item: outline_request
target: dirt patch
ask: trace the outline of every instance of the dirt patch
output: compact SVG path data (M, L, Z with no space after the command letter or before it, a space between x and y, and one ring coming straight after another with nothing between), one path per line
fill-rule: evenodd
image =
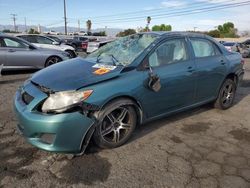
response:
M178 143L183 143L183 141L178 137L174 135L170 138L173 142Z
M64 177L60 180L66 181L68 183L75 184L82 183L86 185L91 185L95 182L105 182L109 176L111 167L111 165L108 160L97 155L83 155L85 156L75 158L68 163L58 172L60 174L54 174L58 177Z
M0 146L1 150L0 173L0 180L7 176L11 176L16 178L19 179L26 179L30 177L34 172L34 171L27 169L26 169L22 167L29 166L35 159L34 155L36 154L37 150L38 149L32 148L13 147L13 146L17 146L18 144L15 140L14 142L6 143L1 143ZM6 147L7 144L10 147Z
M192 134L195 133L204 132L208 130L210 125L212 124L210 123L198 122L193 124L189 124L183 125L183 126L181 130L188 133Z
M249 133L248 129L235 129L237 130L233 130L228 133L230 134L237 140L241 141L245 141L250 142L250 131Z

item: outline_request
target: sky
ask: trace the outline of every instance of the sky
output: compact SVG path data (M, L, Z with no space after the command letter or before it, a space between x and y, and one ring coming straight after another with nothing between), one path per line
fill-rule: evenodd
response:
M159 24L168 24L172 25L173 30L179 31L186 30L194 30L194 29L203 31L213 29L219 25L229 21L233 22L238 29L242 31L250 29L250 1L244 0L137 0L139 1L133 0L90 0L86 1L82 0L66 0L68 26L78 27L78 20L80 20L80 27L85 29L88 18L92 21L92 28L129 28L146 27L146 17L150 15L152 19L150 25L151 26ZM0 25L14 24L10 14L17 14L16 24L24 25L26 17L26 20L27 25L40 25L48 27L64 26L63 16L64 18L63 5L63 0L0 0ZM248 5L225 9L225 4L243 3L245 2L249 3ZM224 9L204 12L204 10L199 10L205 7L216 7L216 5Z

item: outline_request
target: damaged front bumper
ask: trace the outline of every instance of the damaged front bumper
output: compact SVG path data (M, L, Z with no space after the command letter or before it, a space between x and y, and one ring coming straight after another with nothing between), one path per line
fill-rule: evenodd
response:
M23 97L23 91L18 90L15 96L14 103L14 107L16 115L18 122L18 129L28 142L33 145L39 148L47 151L56 152L70 153L77 154L82 153L86 144L84 142L88 142L94 130L95 120L88 117L79 112L74 112L58 114L45 114L38 111L34 110L38 103L46 98L46 95L34 86L30 86L25 89L25 93L27 93L31 96L36 96L29 104L25 103ZM86 136L88 137L86 141Z

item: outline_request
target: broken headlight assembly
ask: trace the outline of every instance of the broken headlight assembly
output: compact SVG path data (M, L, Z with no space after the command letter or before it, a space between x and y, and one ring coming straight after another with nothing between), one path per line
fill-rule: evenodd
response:
M63 112L78 105L81 102L85 100L92 94L93 90L87 90L85 91L69 91L57 92L49 95L49 96L44 102L41 109L43 113L44 112L54 112L58 113Z

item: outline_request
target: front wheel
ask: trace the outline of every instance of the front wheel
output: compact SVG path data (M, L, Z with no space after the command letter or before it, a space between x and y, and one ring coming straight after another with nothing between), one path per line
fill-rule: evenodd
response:
M218 96L214 104L215 108L221 109L224 110L230 108L233 104L235 96L236 90L236 84L233 80L229 79L226 79L222 85Z
M69 56L72 58L75 58L76 56L75 52L72 50L65 50L68 54L69 52Z
M120 100L112 103L106 106L99 114L97 120L98 118L98 125L94 134L94 140L97 145L102 148L114 148L119 146L125 143L130 137L136 126L137 118L136 112L133 106L129 105L122 105L127 103L122 100Z
M62 59L56 56L51 56L53 57L49 57L46 61L45 63L45 67L47 67L51 65L55 64L61 61L62 61Z

